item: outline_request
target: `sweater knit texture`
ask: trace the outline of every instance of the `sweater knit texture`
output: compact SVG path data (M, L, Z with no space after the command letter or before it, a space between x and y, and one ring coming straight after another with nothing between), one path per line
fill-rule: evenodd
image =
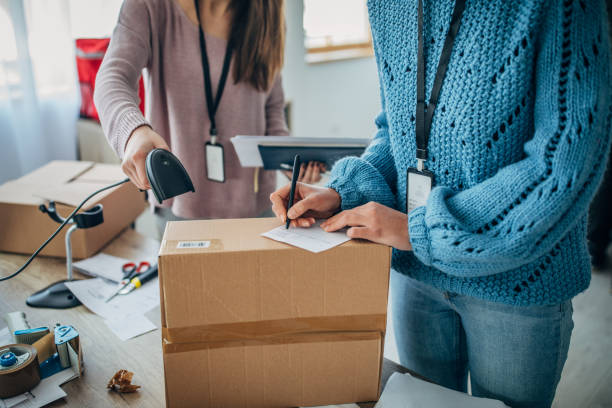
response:
M232 61L224 91L215 116L220 143L224 146L226 183L219 183L207 180L205 160L205 142L209 140L210 121L207 112L198 27L175 0L125 0L121 9L118 21L96 80L95 103L100 115L102 127L113 148L122 159L128 138L137 127L147 124L163 137L173 152L184 165L194 183L195 193L187 193L166 201L163 206L170 206L174 214L183 218L229 218L254 217L269 209L269 196L276 186L276 174L272 171L258 172L259 192L254 192L255 168L242 168L229 138L238 135L287 135L284 112L284 99L280 75L269 91L259 91L245 81L235 83L233 74L234 65ZM209 60L213 95L216 95L227 44L226 40L205 33ZM145 84L145 118L139 110L138 80L142 73ZM153 205L158 205L150 193L150 200Z
M587 288L590 281L590 259L586 243L586 213L604 172L609 147L612 114L610 98L611 80L607 16L603 0L467 0L465 9L433 119L426 168L435 173L435 185L426 204L409 213L409 232L413 251L393 250L392 268L442 290L514 305L559 304ZM380 83L383 110L376 119L378 131L361 158L345 158L335 165L329 185L341 194L343 210L374 201L406 212L406 171L415 165L415 129L417 42L417 1L369 0L368 6ZM454 4L453 0L424 0L424 42L426 94L428 100Z

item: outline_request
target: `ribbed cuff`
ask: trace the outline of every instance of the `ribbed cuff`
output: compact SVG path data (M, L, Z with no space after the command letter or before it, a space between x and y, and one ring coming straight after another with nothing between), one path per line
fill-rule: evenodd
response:
M150 126L142 114L138 109L133 110L129 109L121 115L115 128L116 139L116 145L114 147L120 159L123 159L126 144L130 136L135 129L141 126L146 125Z
M362 204L361 195L357 188L357 185L353 181L348 178L344 177L332 179L325 187L331 188L339 194L341 198L341 209L345 210L354 208Z
M428 229L425 223L425 219L426 207L418 207L409 213L408 222L410 240L414 254L422 263L428 266L432 264L430 238L429 239Z

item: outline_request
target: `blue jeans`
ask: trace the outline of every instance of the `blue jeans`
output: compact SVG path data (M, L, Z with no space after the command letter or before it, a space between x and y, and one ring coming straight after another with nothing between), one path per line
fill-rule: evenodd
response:
M392 270L391 275L392 313L395 334L401 364L443 386L466 393L468 370L470 374L472 395L497 399L512 407L550 407L566 360L573 325L572 316L572 305L570 300L558 305L542 306L513 306L442 291Z

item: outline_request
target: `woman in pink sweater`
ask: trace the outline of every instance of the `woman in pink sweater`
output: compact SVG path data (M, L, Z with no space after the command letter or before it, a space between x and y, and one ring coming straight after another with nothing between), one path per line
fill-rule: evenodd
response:
M268 197L275 187L275 173L241 167L229 139L236 135L288 135L284 115L284 99L280 75L284 45L284 21L283 0L125 0L107 52L96 80L95 101L104 131L114 149L122 160L122 168L136 186L142 189L150 189L145 172L145 158L153 148L170 149L185 166L193 181L196 191L164 202L164 208L155 208L161 230L168 219L185 218L234 218L258 216L269 208ZM145 117L138 109L137 85L142 72L144 77L146 94ZM310 165L306 179L318 178L318 166ZM224 149L223 163L211 160L220 150L221 145Z

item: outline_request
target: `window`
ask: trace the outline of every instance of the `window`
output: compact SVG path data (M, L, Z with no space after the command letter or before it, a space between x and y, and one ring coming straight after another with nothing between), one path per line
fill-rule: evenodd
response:
M372 43L368 19L367 8L365 0L304 0L304 6L303 23L305 35L306 62L313 63L352 58L373 56Z
M0 3L0 38L3 38L0 42L0 98L7 96L2 94L7 90L7 86L13 86L19 83L20 80L17 68L17 49L15 39L13 26L6 8Z

